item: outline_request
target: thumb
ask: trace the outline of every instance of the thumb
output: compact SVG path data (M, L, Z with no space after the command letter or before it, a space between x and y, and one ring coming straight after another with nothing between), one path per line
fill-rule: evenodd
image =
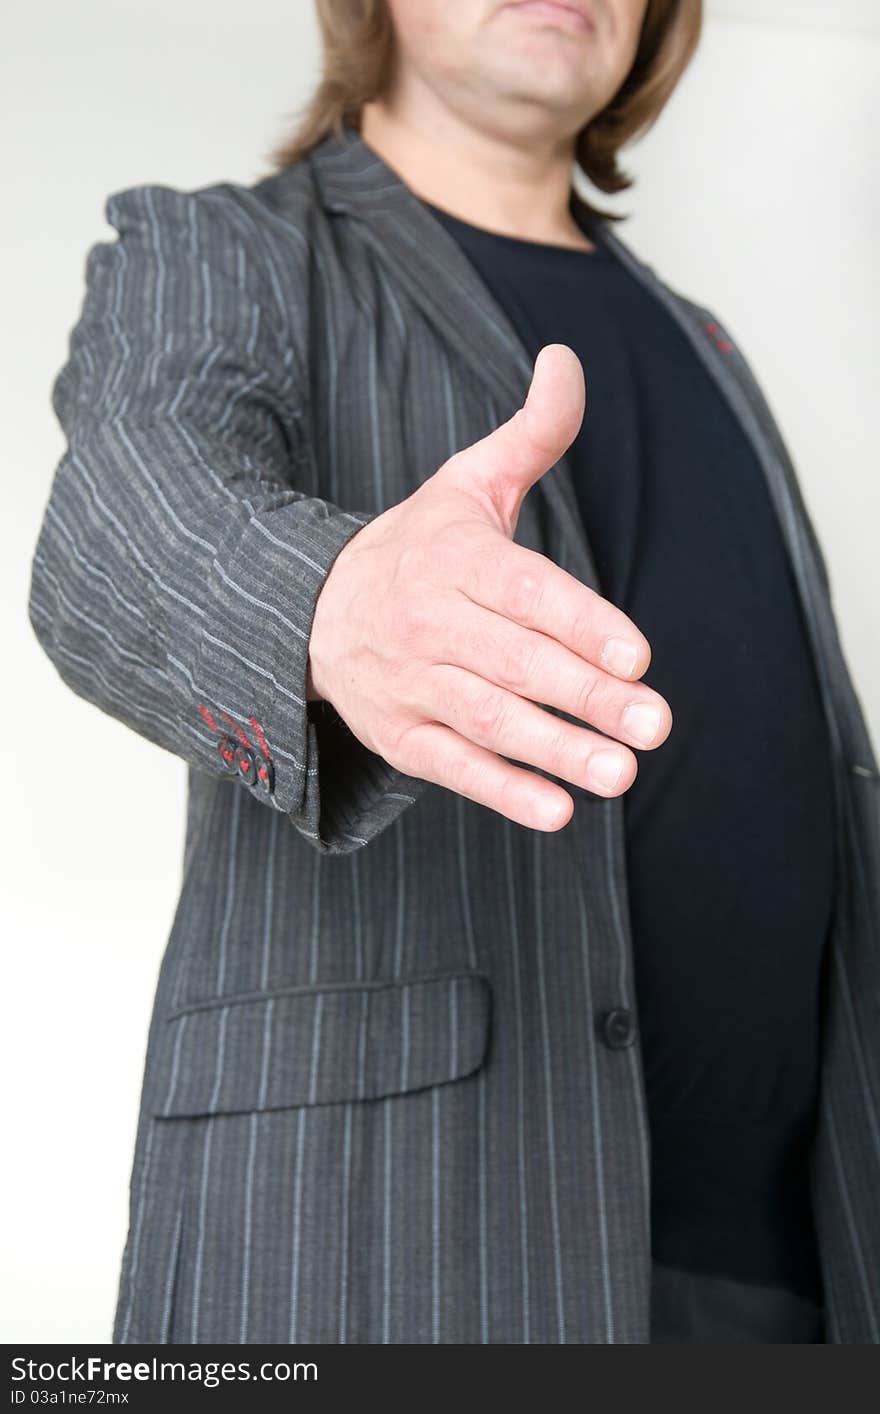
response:
M512 417L490 433L461 451L454 458L456 477L493 504L501 515L509 534L513 534L522 502L531 486L558 461L572 443L582 425L586 397L583 371L579 358L569 346L557 342L541 347L534 365L532 379L524 404Z

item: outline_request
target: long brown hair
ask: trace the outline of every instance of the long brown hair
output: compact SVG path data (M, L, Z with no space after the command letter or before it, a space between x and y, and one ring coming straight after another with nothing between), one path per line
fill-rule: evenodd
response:
M632 187L633 179L617 164L621 147L645 133L660 115L698 45L702 23L702 0L648 0L635 58L630 71L611 101L580 130L575 141L575 160L585 177L602 192L615 193ZM274 172L295 163L328 134L348 126L359 130L361 107L383 93L391 73L394 39L392 19L386 0L315 0L323 47L323 72L316 90L298 114L295 126L267 155ZM626 219L620 214L600 211L585 202L594 213L610 220Z

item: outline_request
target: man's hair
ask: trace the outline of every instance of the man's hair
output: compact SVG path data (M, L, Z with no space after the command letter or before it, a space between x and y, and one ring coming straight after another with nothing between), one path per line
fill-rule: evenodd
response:
M702 22L702 0L648 0L635 58L630 71L609 103L580 130L575 141L575 162L598 190L613 194L633 186L633 180L617 164L621 147L645 133L660 115L698 45ZM315 92L300 111L295 127L267 156L274 172L297 162L329 133L347 127L359 129L361 106L384 92L391 72L394 40L392 18L385 0L315 0L323 47L323 73ZM591 208L598 215L613 220L626 219L620 215Z

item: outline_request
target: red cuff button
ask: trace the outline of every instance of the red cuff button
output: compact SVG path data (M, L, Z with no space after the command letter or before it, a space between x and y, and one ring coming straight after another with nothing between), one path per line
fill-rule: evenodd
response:
M254 758L256 777L255 785L265 794L271 793L274 787L274 769L272 763L264 756L258 753L254 753Z
M239 743L235 751L235 767L241 779L249 784L253 784L256 778L256 774L254 754L250 749Z
M234 740L229 735L223 735L217 743L217 749L226 766L227 770L230 774L235 774L236 770L236 766L235 757L236 753Z

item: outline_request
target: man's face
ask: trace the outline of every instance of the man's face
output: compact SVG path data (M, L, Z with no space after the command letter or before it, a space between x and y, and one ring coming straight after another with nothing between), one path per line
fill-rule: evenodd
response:
M463 120L503 136L539 132L569 136L578 130L610 101L632 66L648 0L387 0L395 29L398 59L405 75L412 73Z

